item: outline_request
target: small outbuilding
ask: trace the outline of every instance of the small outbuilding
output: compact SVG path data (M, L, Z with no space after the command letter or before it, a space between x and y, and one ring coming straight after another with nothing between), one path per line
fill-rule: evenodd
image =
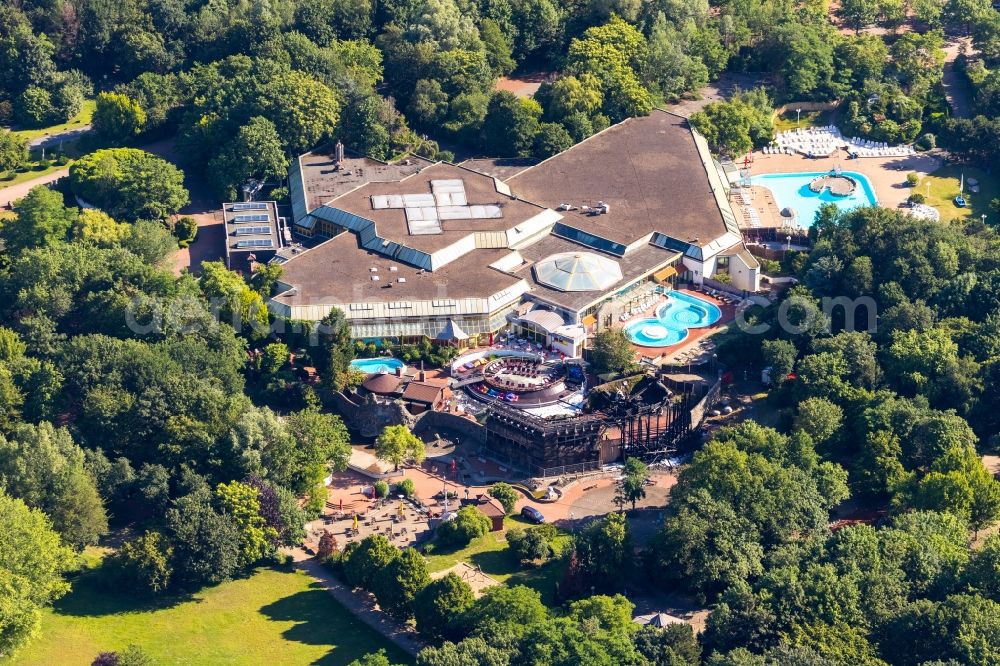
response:
M446 386L433 384L422 381L411 381L406 387L402 394L402 399L406 402L407 408L412 414L418 414L425 411L442 409L449 390Z
M506 513L502 504L496 499L486 494L480 494L476 496L476 507L481 513L491 520L491 531L494 532L502 531L504 527L504 520Z

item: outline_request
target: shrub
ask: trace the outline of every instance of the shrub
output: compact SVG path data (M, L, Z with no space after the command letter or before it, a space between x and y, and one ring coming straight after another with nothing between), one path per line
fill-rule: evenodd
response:
M506 483L502 482L497 482L489 490L489 495L498 500L503 506L506 514L509 515L514 511L518 497L518 493L513 487Z
M173 573L171 563L172 549L164 543L163 537L157 532L150 531L130 542L125 543L116 555L109 560L115 584L134 590L140 590L148 594L158 594L164 592L169 586Z
M403 495L405 497L412 497L415 492L414 482L410 479L405 479L394 485L394 492L399 495Z
M916 186L919 180L918 174L910 172L912 173L907 174L906 179L908 186L912 188Z
M936 146L936 136L931 133L926 133L919 138L916 143L916 147L921 150L933 150Z
M509 546L509 551L516 559L520 563L534 562L540 560L544 561L556 554L553 544L557 531L554 525L545 524L526 529L513 529L508 532L507 539Z
M333 534L328 531L324 531L319 541L317 549L316 558L322 562L327 561L339 551L339 544Z
M773 276L781 273L781 265L779 261L771 259L759 259L759 263L761 264L761 272L766 275Z
M920 193L913 193L910 197L911 203L917 204L921 204L925 202L925 196Z
M374 486L375 496L379 498L384 498L388 496L389 490L389 486L384 480L380 480L375 482Z
M174 234L177 238L180 244L189 244L196 238L198 231L198 225L195 219L189 216L183 216L177 222L174 227Z
M153 662L152 658L138 646L130 644L123 652L100 652L92 662L91 666L151 666Z
M437 529L437 537L444 545L465 546L473 540L483 536L488 533L492 525L491 521L474 506L466 505L459 510L455 519L441 524Z

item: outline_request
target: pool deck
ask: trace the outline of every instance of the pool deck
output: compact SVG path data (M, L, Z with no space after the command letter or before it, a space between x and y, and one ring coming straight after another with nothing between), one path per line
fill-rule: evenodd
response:
M735 317L735 306L723 302L708 295L682 288L675 290L714 304L721 309L722 315L718 321L711 325L706 327L688 329L688 334L686 338L677 344L660 347L655 347L632 345L638 359L645 357L659 363L676 360L684 356L689 355L704 346L705 338L725 328ZM624 322L615 322L614 326L622 328L642 318L655 317L656 310L663 304L663 299L658 299L651 307Z
M838 150L832 156L812 159L799 155L767 155L757 152L752 154L751 176L776 173L804 173L828 171L838 167L845 171L854 171L867 177L881 206L889 208L897 208L907 200L911 190L906 183L906 174L914 172L921 177L938 169L942 163L937 157L925 154L920 154L903 157L879 157L855 159L847 159L846 151ZM757 211L761 227L782 227L782 219L772 194L764 187L754 186L753 206ZM734 210L742 227L750 228L749 219L742 214L742 206L734 201Z

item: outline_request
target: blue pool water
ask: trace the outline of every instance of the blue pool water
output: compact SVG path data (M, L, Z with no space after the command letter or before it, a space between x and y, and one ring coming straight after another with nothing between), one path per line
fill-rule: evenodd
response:
M355 359L350 362L351 367L366 374L383 373L395 373L396 369L404 367L404 363L398 359L392 358L372 358L368 359Z
M795 209L798 215L798 226L804 228L811 226L821 205L825 203L834 203L843 212L859 207L877 205L877 199L870 182L864 175L856 172L843 171L842 175L852 178L857 181L859 185L852 194L845 197L836 196L825 190L820 194L813 193L808 186L816 176L827 175L828 172L769 174L752 177L751 184L766 187L772 191L779 210L788 207Z
M655 318L644 318L626 326L624 330L634 344L644 346L663 347L679 343L687 337L688 329L708 326L718 321L721 317L721 311L716 305L685 293L671 291L668 296L668 302L658 309Z

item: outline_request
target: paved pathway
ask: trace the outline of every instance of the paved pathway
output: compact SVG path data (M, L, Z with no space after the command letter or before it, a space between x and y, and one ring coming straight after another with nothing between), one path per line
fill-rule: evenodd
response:
M967 37L953 39L946 44L944 49L946 56L943 75L943 82L946 98L956 117L966 117L970 115L971 105L969 97L969 85L963 73L957 69L955 61L964 46L968 52L971 48L971 40Z
M54 134L37 137L29 141L30 148L43 148L57 147L62 142L66 142L74 140L90 132L92 126L88 124L82 126L70 129Z
M765 79L764 75L728 72L723 72L717 81L712 82L698 91L698 99L686 99L674 104L666 104L663 108L679 115L687 117L700 110L708 103L729 100L737 90L749 90L763 83Z
M351 591L328 570L315 561L312 556L300 548L284 551L292 556L295 566L307 573L326 589L341 604L359 619L404 651L414 657L425 645L414 632L402 626L387 615L381 612L368 596Z
M4 188L0 189L0 207L5 207L12 202L24 197L28 192L36 186L46 184L68 175L68 168L59 170L37 178Z

